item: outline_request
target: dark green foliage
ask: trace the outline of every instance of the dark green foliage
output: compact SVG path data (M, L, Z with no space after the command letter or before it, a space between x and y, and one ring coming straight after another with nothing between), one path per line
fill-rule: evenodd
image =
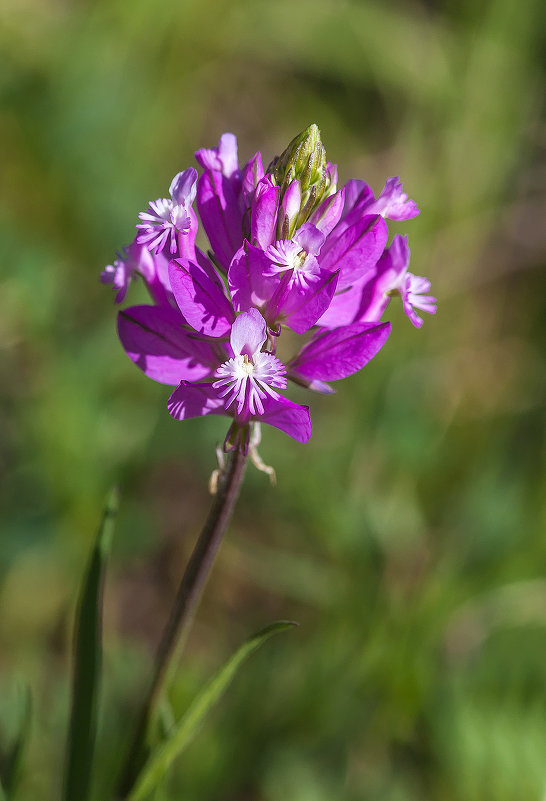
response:
M63 801L88 801L93 771L101 680L102 656L102 614L104 574L111 547L113 530L118 504L118 491L113 489L106 505L103 518L82 587L74 629L73 675L71 711L64 779Z
M23 697L22 710L19 731L5 758L2 762L2 768L0 772L0 801L15 801L20 780L25 769L25 758L31 733L32 713L32 703L30 690L26 687Z

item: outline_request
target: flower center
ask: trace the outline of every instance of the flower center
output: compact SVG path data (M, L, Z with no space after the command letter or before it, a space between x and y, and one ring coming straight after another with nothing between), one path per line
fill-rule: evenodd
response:
M278 395L271 387L286 388L286 368L276 357L269 353L256 351L250 357L246 354L236 355L219 366L215 374L216 380L212 386L219 391L220 396L226 399L226 409L235 403L238 416L244 412L247 416L264 414L264 401L267 397L277 399Z
M302 269L306 260L308 254L302 248L292 259L292 264L294 271L298 271Z
M250 376L254 373L255 367L252 361L250 361L248 355L244 354L243 358L243 362L241 366L243 372L246 376Z

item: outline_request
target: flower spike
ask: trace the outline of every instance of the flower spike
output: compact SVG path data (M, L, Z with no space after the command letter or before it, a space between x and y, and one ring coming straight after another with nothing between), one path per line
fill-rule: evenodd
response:
M377 198L364 180L352 179L337 191L337 167L328 160L317 125L309 125L264 169L260 151L239 167L237 139L232 133L223 133L216 147L198 149L195 155L201 173L190 167L176 174L166 197L157 199L140 216L135 241L104 269L100 281L114 285L117 304L124 300L133 278L140 274L151 297L151 304L126 308L119 313L118 335L130 359L152 380L176 386L167 403L170 414L178 420L214 414L233 418L223 450L250 453L252 427L265 422L303 443L311 436L310 410L280 395L290 380L307 389L328 394L335 392L329 384L359 371L382 348L390 332L390 323L383 319L392 297L400 296L405 314L418 329L423 323L419 312L436 313L436 303L428 279L409 272L408 238L397 234L389 241L388 220L410 220L420 212L414 201L409 199L398 178L389 178ZM275 354L287 327L292 330L291 340L309 332L306 340L286 366ZM198 216L208 240L207 255L195 246Z

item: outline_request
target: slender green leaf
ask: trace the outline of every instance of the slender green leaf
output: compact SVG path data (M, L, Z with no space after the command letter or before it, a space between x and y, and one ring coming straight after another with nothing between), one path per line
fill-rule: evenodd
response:
M172 728L166 741L161 744L153 751L142 772L130 796L130 801L141 801L159 785L171 764L182 752L191 740L204 717L225 691L243 661L272 636L298 624L288 621L279 621L268 626L247 640L196 697L180 721Z
M6 765L3 778L3 789L0 785L0 801L12 801L15 797L21 774L21 769L31 730L32 708L30 689L27 686L24 691L22 719L19 733L11 749L6 761Z
M89 794L96 733L102 652L102 601L104 572L111 545L114 524L118 503L118 492L114 489L109 496L80 595L74 635L74 658L71 714L64 780L63 801L86 801Z

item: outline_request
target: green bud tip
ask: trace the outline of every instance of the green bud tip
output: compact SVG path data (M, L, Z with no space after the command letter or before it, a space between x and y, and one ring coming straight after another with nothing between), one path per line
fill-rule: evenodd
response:
M302 224L310 215L324 197L336 189L330 186L331 180L327 167L326 153L321 140L320 130L316 124L312 124L293 139L281 155L273 160L266 171L271 174L276 185L281 187L281 199L289 185L296 180L300 181L302 199L300 213L298 217L298 225Z

